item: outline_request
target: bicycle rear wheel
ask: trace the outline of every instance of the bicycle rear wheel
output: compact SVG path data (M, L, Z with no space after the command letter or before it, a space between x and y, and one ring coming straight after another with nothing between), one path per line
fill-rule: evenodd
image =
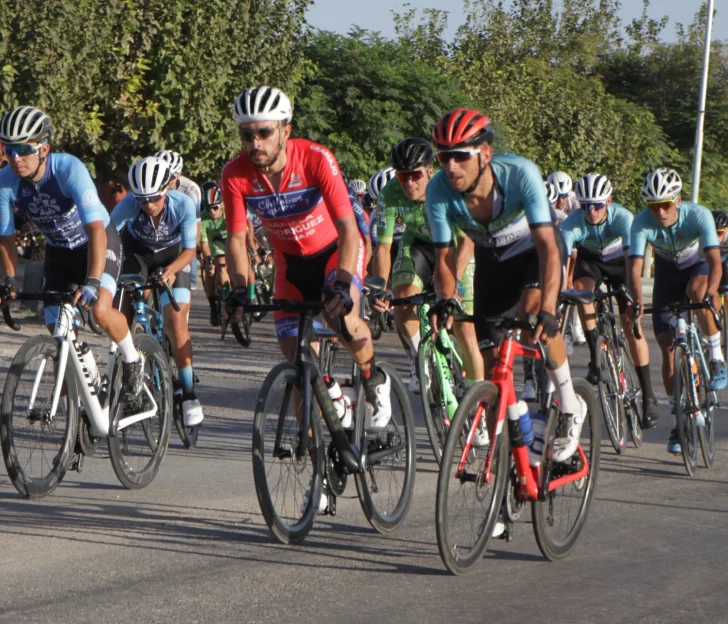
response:
M623 343L622 348L622 370L624 377L626 395L623 402L627 425L633 445L637 448L641 448L643 441L643 431L642 427L643 411L643 395L640 382L635 365L630 354Z
M706 468L712 468L715 457L715 444L714 419L718 402L715 391L709 390L710 376L703 359L698 364L699 370L699 386L700 410L704 417L705 422L704 426L697 427L699 441L703 458Z
M20 348L11 362L3 391L0 421L0 438L4 460L11 481L20 494L27 498L41 498L52 492L61 482L69 464L77 433L79 415L75 379L68 365L65 371L62 392L55 416L50 416L53 393L56 383L56 371L59 347L58 342L48 335L39 335L28 339Z
M437 356L435 343L430 336L420 342L417 363L417 373L421 386L421 399L425 421L434 456L439 466L441 462L442 454L450 424L449 414L444 402L442 390L442 380L435 360Z
M693 476L697 463L698 434L696 420L693 415L698 407L694 405L692 397L693 376L687 352L681 345L674 348L674 363L673 394L675 409L676 427L680 444L685 467L688 475Z
M598 392L607 431L610 441L615 451L620 454L624 451L626 435L626 421L621 393L620 374L611 344L600 334L596 347L599 370Z
M182 402L182 386L180 381L177 367L171 350L171 346L168 339L165 336L165 349L168 359L173 387L173 398L172 415L175 428L180 439L185 448L195 448L197 444L199 429L199 424L191 427L184 425Z
M256 492L262 513L267 525L275 537L284 544L295 544L303 541L313 526L321 495L324 472L324 444L321 427L321 422L312 388L310 430L303 433L298 422L303 412L303 396L301 390L298 369L292 364L284 362L273 368L266 378L257 399L253 431L253 467ZM299 442L303 434L309 440L303 453L298 454Z
M601 444L600 420L597 400L592 386L585 379L573 378L574 391L584 400L587 406L587 415L582 430L579 450L566 462L559 463L546 459L542 467L543 482L540 487L543 499L532 503L533 528L537 543L544 557L551 561L563 559L574 546L586 523L598 476ZM555 437L561 437L564 425L560 415L551 418L546 434L547 448ZM559 479L567 479L584 469L584 459L588 465L588 473L581 478L559 486Z
M442 560L448 570L454 574L462 574L469 571L478 562L486 548L498 518L508 477L508 465L509 445L506 427L492 439L489 445L478 447L472 445L467 448L467 439L472 429L477 428L481 419L496 423L500 390L490 381L482 381L475 384L462 399L451 425L444 450L438 480L436 502L436 523L438 546ZM495 444L490 474L486 475L485 470L491 446ZM458 469L463 461L463 470Z
M721 336L721 345L725 359L728 361L728 311L726 308L727 298L724 293L721 297L723 304L720 313L720 319L722 327Z
M173 404L173 387L167 355L154 338L145 334L138 334L134 336L134 344L144 357L144 390L133 403L124 400L122 394L122 367L117 365L113 372L111 404L110 413L116 425L125 417L151 410L155 403L156 408L152 416L123 427L107 440L112 467L120 482L128 489L141 489L150 484L156 476L167 451L171 427Z
M390 399L393 415L385 428L374 431L366 431L367 411L371 410L364 397L363 388L360 388L357 404L355 435L360 451L367 451L367 466L365 471L356 474L355 480L362 509L372 527L380 533L387 533L396 529L404 520L408 512L414 488L416 472L416 434L413 415L408 392L394 368L388 363L379 361L376 366L388 375L391 381Z

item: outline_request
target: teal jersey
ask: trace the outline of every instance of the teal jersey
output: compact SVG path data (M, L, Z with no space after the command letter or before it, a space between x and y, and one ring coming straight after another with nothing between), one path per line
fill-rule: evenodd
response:
M630 233L633 221L633 215L625 208L618 204L612 203L607 209L607 215L603 222L593 225L589 223L583 210L574 211L560 225L568 256L572 253L574 247L578 247L579 251L602 262L608 262L623 257L624 251L630 247Z

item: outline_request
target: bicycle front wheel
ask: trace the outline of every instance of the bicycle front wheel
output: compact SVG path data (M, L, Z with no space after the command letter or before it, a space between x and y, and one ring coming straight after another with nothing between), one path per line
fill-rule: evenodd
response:
M239 344L245 348L249 347L252 342L252 339L250 335L250 328L252 321L252 314L246 311L241 322L236 321L233 317L230 321L230 326L235 337Z
M416 434L412 409L407 390L392 365L381 361L376 364L389 378L391 385L390 396L392 415L386 427L376 430L366 429L367 413L371 411L364 397L363 387L360 391L357 405L355 435L360 451L367 453L366 471L356 474L355 480L362 509L372 527L380 533L387 533L396 529L405 519L411 502L416 472Z
M698 437L696 420L693 415L699 407L694 404L692 392L693 388L693 376L688 354L684 347L678 345L674 350L674 362L673 393L677 433L680 443L683 460L688 475L693 476L697 463L697 457ZM698 385L698 392L705 392L707 388L702 390Z
M562 559L571 551L585 525L596 485L599 468L601 441L600 419L597 400L592 386L585 379L573 378L574 391L586 402L587 414L581 433L580 445L572 457L565 462L559 463L546 459L542 467L543 482L541 486L542 500L532 502L533 528L538 545L543 555L550 561ZM550 449L553 438L563 436L566 424L560 415L550 419L545 438L548 442L546 448ZM579 473L585 473L581 478L573 479Z
M132 402L125 401L122 395L122 367L117 363L113 371L111 406L110 413L116 426L122 425L124 418L153 410L152 415L123 427L108 438L109 455L115 474L124 487L131 489L140 489L149 485L157 475L167 451L171 427L173 404L173 387L167 355L154 338L145 334L134 335L134 344L144 357L144 367L143 371L144 387L141 394Z
M75 380L69 366L66 367L60 399L55 414L51 415L52 397L57 381L56 376L58 360L58 342L48 335L39 335L28 339L20 348L12 360L3 390L0 424L0 438L4 460L11 481L20 494L27 498L41 498L52 492L61 482L67 469L76 438L78 425L78 406Z
M617 366L612 347L601 334L598 339L596 347L600 376L598 386L599 398L609 438L615 451L620 454L624 451L626 435L626 421L621 393L620 372Z
M442 454L450 424L449 415L447 408L444 403L442 388L443 381L439 373L436 360L438 356L435 343L430 336L420 342L417 363L417 373L421 386L421 391L420 395L428 434L436 461L440 466Z
M715 447L714 418L718 402L716 392L709 389L710 381L710 375L704 360L700 360L699 365L699 377L698 388L700 404L700 409L705 421L704 426L697 427L699 441L703 458L706 468L712 468L715 457Z
M625 392L623 403L626 417L627 425L633 445L637 448L641 448L643 441L643 431L642 427L643 411L643 394L640 382L635 365L627 349L622 344L622 371L624 376Z
M303 413L303 394L301 390L298 369L292 364L285 362L274 367L265 379L257 400L253 431L253 468L256 491L262 514L271 532L283 544L294 544L302 542L313 526L321 495L324 471L324 444L321 427L321 422L313 392L311 387L311 419L309 431L302 431L300 423ZM306 439L306 444L300 444L303 435Z
M508 464L509 446L506 428L493 437L493 431L497 418L499 399L499 389L489 381L475 383L461 401L451 425L443 453L437 486L436 505L436 527L439 552L447 569L454 574L462 574L472 569L481 557L486 548L498 518L508 477ZM491 443L466 444L472 428L473 443L477 440L477 432L482 422L490 423ZM490 471L485 473L489 455L492 459Z

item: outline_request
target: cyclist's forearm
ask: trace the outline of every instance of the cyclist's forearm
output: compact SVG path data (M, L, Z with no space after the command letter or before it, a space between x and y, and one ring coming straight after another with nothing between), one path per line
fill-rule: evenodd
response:
M635 302L640 303L642 302L642 285L641 278L644 259L637 257L631 257L628 262L628 289Z
M440 298L451 298L455 296L456 292L456 282L455 271L454 250L452 246L448 248L440 249L435 249L435 270L433 279L436 295Z
M95 221L83 226L89 240L88 251L88 265L87 276L91 278L95 278L100 280L103 274L106 262L107 237L103 222L99 221Z
M171 271L176 274L190 264L194 259L197 251L193 248L189 248L183 250L176 260L169 264L167 268Z
M8 276L15 276L17 267L17 248L15 242L15 234L12 235L0 237L0 262L2 265L3 271L3 275Z
M458 238L456 252L455 250L456 260L456 276L458 280L462 280L462 278L465 274L471 258L474 252L474 244L468 236L463 236L465 237Z
M719 249L711 249L704 252L709 271L707 293L714 294L718 293L722 276L722 265L720 253Z
M246 239L244 233L235 233L228 236L226 246L226 255L229 274L233 288L244 287L248 285L248 276L249 264L247 250Z
M379 243L376 249L376 254L374 270L374 276L383 278L386 282L388 280L391 269L391 244Z
M356 273L357 263L360 251L361 239L357 225L353 213L352 215L336 220L336 228L339 235L339 265L337 269L336 279L351 283Z

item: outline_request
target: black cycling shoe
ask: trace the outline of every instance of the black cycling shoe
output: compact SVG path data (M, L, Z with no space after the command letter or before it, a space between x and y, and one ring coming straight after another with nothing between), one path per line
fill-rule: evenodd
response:
M658 419L657 400L653 396L652 398L645 398L643 404L643 416L641 425L643 429L648 429L656 427L658 423Z
M212 327L219 327L221 323L221 310L219 301L215 301L215 302L211 304L210 311L210 323Z
M140 354L140 358L135 362L128 363L123 361L122 366L122 370L123 390L126 400L131 400L135 398L141 393L143 386L143 361Z
M596 365L590 361L588 368L588 373L587 371L586 380L591 384L596 386L599 382L599 372Z

